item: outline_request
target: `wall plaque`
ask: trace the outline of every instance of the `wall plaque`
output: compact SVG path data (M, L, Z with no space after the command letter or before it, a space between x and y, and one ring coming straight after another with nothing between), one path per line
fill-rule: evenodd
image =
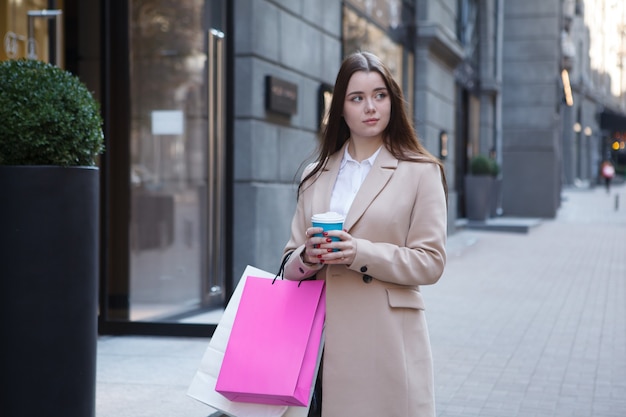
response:
M272 111L290 116L297 113L297 85L272 76L266 76L266 109Z

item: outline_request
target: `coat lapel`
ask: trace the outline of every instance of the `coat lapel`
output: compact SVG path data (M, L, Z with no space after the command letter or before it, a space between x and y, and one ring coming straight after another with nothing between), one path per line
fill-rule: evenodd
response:
M328 212L330 208L330 201L334 185L336 181L341 163L341 161L347 142L340 150L329 157L328 162L319 175L316 181L317 185L314 192L312 204L312 214Z
M398 164L398 160L383 146L375 161L374 165L361 186L347 214L344 224L344 229L350 231L351 227L358 221L368 207L389 181ZM329 194L333 191L331 187Z
M349 230L357 222L371 203L387 184L398 164L398 160L383 146L375 161L374 165L361 186L348 212L344 225L344 229ZM319 175L316 181L318 185L315 189L312 204L312 213L323 213L329 210L332 191L337 178L346 143L340 151L336 152L329 158L328 163Z

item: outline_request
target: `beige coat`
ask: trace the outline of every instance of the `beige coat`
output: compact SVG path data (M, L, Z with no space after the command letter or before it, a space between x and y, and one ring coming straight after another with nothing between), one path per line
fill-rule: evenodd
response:
M446 258L445 252L447 209L439 169L434 163L397 161L384 147L355 198L343 226L356 240L356 257L351 265L327 265L318 270L305 266L300 258L312 214L329 211L331 192L338 174L343 149L333 155L314 183L300 197L292 223L291 238L284 251L295 251L286 266L285 278L296 280L317 274L317 278L326 280L327 299L326 336L323 365L323 417L435 417L432 357L420 286L434 284L442 276Z

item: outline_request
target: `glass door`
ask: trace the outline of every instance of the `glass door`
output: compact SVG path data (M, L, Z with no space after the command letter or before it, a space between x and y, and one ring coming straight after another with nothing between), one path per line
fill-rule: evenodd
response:
M225 175L224 132L225 84L224 73L225 57L222 1L203 0L131 0L129 4L130 124L130 188L128 307L128 321L144 322L193 323L216 324L221 316L225 293L224 237Z

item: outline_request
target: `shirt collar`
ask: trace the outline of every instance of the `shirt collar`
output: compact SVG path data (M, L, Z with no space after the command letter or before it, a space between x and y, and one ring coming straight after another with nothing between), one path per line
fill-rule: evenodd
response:
M359 162L352 158L348 151L348 146L345 146L343 155L340 166L340 169L344 168L348 161L354 162L358 164L359 164ZM380 152L382 148L382 144L370 157L361 162L362 163L367 163L371 166L373 166L376 158Z

